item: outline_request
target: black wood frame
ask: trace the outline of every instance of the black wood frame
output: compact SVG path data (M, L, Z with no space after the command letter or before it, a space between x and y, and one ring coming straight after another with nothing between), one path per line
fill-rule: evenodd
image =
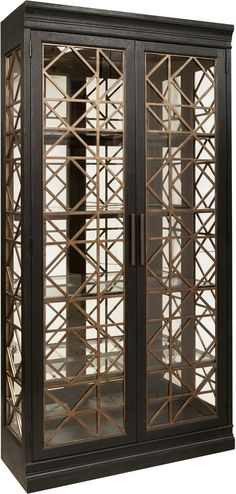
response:
M225 52L221 49L180 46L161 43L137 42L136 55L137 61L136 65L137 99L136 149L137 155L136 161L137 165L137 214L145 214L145 189L143 185L145 181L145 105L144 94L145 84L144 61L146 52L166 53L179 55L208 57L215 59L216 75L216 140L217 144L216 151L216 195L217 199L216 220L217 229L216 233L217 241L217 297L216 304L217 314L216 318L217 358L217 401L218 415L199 419L188 424L184 423L173 426L163 425L161 429L145 431L146 417L145 402L146 378L146 354L143 350L146 345L146 335L144 330L146 323L146 311L145 307L146 295L146 271L145 266L138 265L137 283L139 288L140 301L137 307L137 346L138 352L137 359L139 363L137 380L140 384L138 388L138 407L139 415L137 420L138 428L138 436L140 440L169 436L227 424L231 406L228 400L229 392L224 383L229 381L227 377L231 372L231 365L226 365L227 359L226 349L229 334L231 329L228 319L227 305L230 298L225 287L229 286L228 278L230 274L224 261L226 253L225 247L228 241L227 231L229 219L227 205L226 207L227 197L226 171L223 165L227 151L226 134L226 116L225 109L226 105L225 80Z
M5 262L5 196L4 192L5 174L5 80L5 56L19 46L22 52L22 130L22 159L23 167L22 182L23 202L22 211L23 219L22 250L23 262L23 436L21 444L5 424L5 269L2 270L2 459L28 492L179 460L235 448L232 432L232 346L231 313L232 309L231 278L232 263L231 238L231 95L230 51L233 26L200 22L46 4L34 2L25 2L2 23L2 185L2 266ZM129 239L129 215L135 212L137 218L145 212L144 183L144 54L146 50L188 55L213 56L217 61L217 104L218 110L217 125L220 138L217 154L218 231L217 235L218 251L218 363L220 370L218 374L219 416L194 423L147 433L144 432L145 346L144 335L145 319L145 290L144 267L140 265L140 243L136 247L136 266L126 263L126 278L130 295L126 315L127 327L131 328L128 340L128 388L129 434L120 438L106 439L77 446L51 448L49 453L42 449L42 428L38 427L42 420L42 339L40 322L42 286L34 281L41 279L41 265L38 247L42 240L41 221L41 164L41 102L39 97L41 80L41 42L55 42L63 40L71 43L120 48L125 50L129 61L126 74L127 92L131 98L127 107L126 175L126 234ZM130 260L130 244L126 243L126 258ZM140 224L137 220L137 240L140 235ZM133 350L136 346L137 333L137 358ZM136 372L138 381L136 399ZM137 298L133 289L137 287ZM135 63L131 61L135 54Z

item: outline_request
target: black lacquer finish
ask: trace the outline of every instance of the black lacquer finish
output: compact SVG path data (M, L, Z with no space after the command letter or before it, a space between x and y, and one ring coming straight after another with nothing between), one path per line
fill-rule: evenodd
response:
M230 55L233 26L218 24L30 2L25 2L2 22L2 266L2 458L28 493L34 491L227 450L235 448L232 430L231 209L231 86ZM5 383L10 357L5 357L10 335L6 331L5 209L6 205L6 119L5 58L17 50L21 51L21 203L22 329L22 437L9 426L9 391ZM196 292L198 267L194 259L199 251L186 243L184 229L195 241L199 200L205 210L213 211L216 196L216 234L205 227L203 236L216 237L216 299L214 309L204 295L204 290L211 290L215 278L203 273L200 297L206 308L192 294L184 306L186 285ZM156 261L150 293L157 298L149 311L147 273L150 267L147 223L150 213L153 218L149 232L150 241L160 243L166 235L164 217L181 219L181 264L174 265L178 252L163 250L162 261ZM165 296L172 300L181 299L182 307L179 318L184 329L185 318L198 319L198 323L188 322L188 333L183 329L180 337L175 336L175 317L166 316ZM55 243L71 251L61 263L66 274L66 289L58 277L59 271L50 251ZM159 172L160 159L154 154L148 158L146 136L152 134L151 146L164 161L168 153L168 192L165 171ZM44 290L45 264L54 263L54 275L48 274L49 297ZM201 324L208 312L216 318L216 330L204 328ZM197 154L192 131L194 126L207 157ZM183 284L177 295L171 270L179 275ZM148 310L154 336L147 342L146 331ZM160 319L163 323L162 338L152 347ZM190 166L184 179L185 165L189 157L201 171L194 172ZM62 319L51 328L49 321L55 309ZM78 234L93 217L96 233L88 225L87 233ZM78 84L73 67L74 59L79 65L81 73ZM205 76L208 81L204 94L198 90ZM63 160L65 156L72 160L64 174ZM208 185L199 192L202 176L207 177ZM52 223L46 241L44 220ZM180 143L184 136L192 136L183 150ZM212 112L215 116L210 128L204 126ZM215 136L216 144L210 160L209 147ZM173 149L181 148L176 158L171 156L171 138ZM124 92L115 85L123 76ZM50 156L50 146L61 152L57 161L55 151ZM57 209L44 206L52 200L57 203ZM119 305L122 294L122 280L124 280L124 304ZM162 267L170 269L168 275L158 274ZM44 245L49 245L49 257L45 260ZM187 209L191 210L186 225L183 220ZM147 100L146 83L150 85L151 97ZM120 153L121 141L124 149L124 166ZM214 92L214 104L207 97L210 91ZM46 71L43 78L43 45ZM150 172L144 167L153 159ZM178 88L181 66L184 74ZM123 255L119 248L125 238ZM159 76L152 76L160 65ZM60 62L50 67L53 58ZM67 125L68 135L61 138ZM13 363L19 363L13 351ZM169 225L169 239L174 233ZM91 248L91 237L97 246ZM60 305L66 299L64 312ZM173 329L167 334L168 323ZM70 76L65 84L65 73Z

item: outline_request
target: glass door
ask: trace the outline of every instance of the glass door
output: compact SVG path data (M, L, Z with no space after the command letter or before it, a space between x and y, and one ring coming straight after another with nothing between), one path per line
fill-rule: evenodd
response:
M143 148L144 174L142 178L145 184L141 217L141 236L141 244L145 250L145 259L141 268L139 282L145 285L144 316L139 318L143 325L139 330L143 335L142 343L145 353L142 357L145 379L140 397L145 404L142 409L142 435L149 434L159 435L177 433L179 424L185 430L193 430L218 418L221 399L217 385L220 381L218 363L222 350L217 344L224 329L217 324L218 281L216 268L218 243L217 232L217 173L217 154L223 143L217 140L217 125L219 121L217 88L219 59L213 49L207 54L203 51L170 49L163 52L163 47L147 44L143 54L143 73L144 79L143 96L144 144ZM221 237L219 251L223 246ZM218 311L222 310L219 304Z
M127 84L128 42L116 43L117 49L109 45L81 42L77 38L77 42L60 42L50 41L41 43L42 75L42 154L41 165L43 230L42 235L43 259L42 267L43 279L43 315L41 331L43 335L43 370L42 374L43 386L42 406L43 432L43 448L47 450L54 446L77 445L84 451L84 443L111 439L126 442L130 440L132 425L132 405L129 409L128 389L131 384L129 374L130 360L129 349L133 328L129 327L127 304L135 305L135 295L130 294L129 281L135 268L130 266L128 231L128 218L134 195L127 179L128 153L126 147L126 140L132 147L132 130L129 134L129 112L126 101L132 101L129 91L131 79ZM128 165L132 167L132 157Z

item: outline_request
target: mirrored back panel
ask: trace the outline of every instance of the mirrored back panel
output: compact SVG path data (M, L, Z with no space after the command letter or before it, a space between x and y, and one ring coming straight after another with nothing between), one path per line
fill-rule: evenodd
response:
M154 53L146 53L146 261L146 334L147 356L147 430L184 421L198 420L202 417L216 415L216 238L215 191L216 187L215 164L215 63L214 59Z
M124 186L123 151L124 108L123 51L79 46L43 44L43 149L44 215L44 447L77 441L82 441L125 433L125 369L124 362L125 340L124 315Z

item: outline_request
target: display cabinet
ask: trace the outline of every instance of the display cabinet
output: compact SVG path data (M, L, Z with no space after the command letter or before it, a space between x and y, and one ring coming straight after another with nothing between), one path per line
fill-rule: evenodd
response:
M234 448L231 411L231 128L230 51L233 26L227 25L26 2L2 22L2 458L28 492Z

